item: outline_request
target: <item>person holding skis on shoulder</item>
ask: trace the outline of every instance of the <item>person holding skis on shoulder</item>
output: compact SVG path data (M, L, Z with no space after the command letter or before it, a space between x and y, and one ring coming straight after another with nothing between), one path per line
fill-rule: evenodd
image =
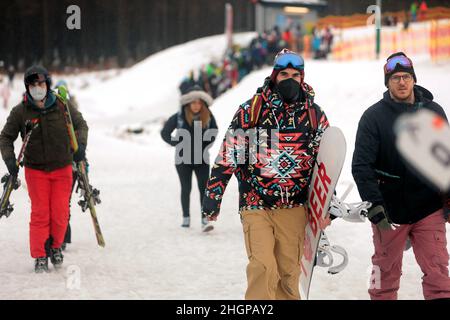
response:
M214 141L217 134L217 123L212 113L209 108L213 102L213 98L198 86L194 85L183 94L180 99L181 107L180 111L174 114L166 121L161 132L162 139L170 145L176 147L176 169L180 180L181 188L181 199L183 218L182 227L190 227L190 196L192 180L192 172L196 174L200 196L200 204L201 204L209 175L210 168L209 163L209 149ZM207 218L202 215L201 221L203 232L211 231L212 227ZM174 139L170 136L176 129L176 139Z
M69 89L69 87L67 81L63 80L59 80L56 84L55 86L55 90L56 90L60 87L62 87L66 88L66 89L69 94L68 100L69 102L72 106L74 108L77 110L79 110L79 105L78 100L71 90L70 92Z
M30 243L31 256L35 259L35 273L48 272L48 256L55 268L61 267L63 260L61 249L68 222L69 209L68 204L71 193L72 183L72 161L83 161L87 143L88 127L80 112L69 105L71 115L79 146L78 151L73 155L64 110L64 103L51 89L51 79L47 70L40 66L32 66L25 72L24 81L26 92L23 97L23 101L12 109L5 125L0 135L0 149L3 159L10 174L17 175L18 171L14 149L14 142L19 134L24 137L26 129L25 124L30 120L37 121L38 125L32 132L24 156L25 177L31 202Z
M300 263L303 252L303 245L307 220L306 204L310 179L322 134L329 125L326 115L318 105L314 103L314 91L304 80L304 58L293 52L283 48L276 56L272 73L251 99L243 103L238 109L230 125L212 170L203 201L203 211L212 221L217 219L226 186L234 173L238 179L240 196L239 207L248 259L246 299L268 300L273 299L300 299L299 280L301 270Z
M368 292L371 299L396 300L400 284L403 253L408 237L413 248L415 257L424 275L422 279L423 294L426 299L450 298L450 280L448 271L449 255L447 249L445 219L443 212L442 195L436 192L418 178L404 162L396 148L393 125L399 116L425 108L433 111L447 119L443 108L433 100L433 96L426 88L416 85L417 79L412 61L402 51L391 55L384 66L385 84L388 89L381 100L366 110L360 120L357 132L352 164L352 172L362 200L371 202L372 206L368 213L368 218L372 222L373 240L375 251L372 260L375 275L380 274L380 279L375 278Z

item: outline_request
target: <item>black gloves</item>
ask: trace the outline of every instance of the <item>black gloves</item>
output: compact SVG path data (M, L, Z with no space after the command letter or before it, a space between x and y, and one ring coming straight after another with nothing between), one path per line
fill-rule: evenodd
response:
M19 169L16 163L16 159L12 158L12 159L5 160L5 163L9 173L13 176L17 176Z
M78 149L73 155L73 161L75 162L79 162L85 160L86 154L86 147L84 144L80 144L78 145Z
M394 230L393 226L390 222L386 214L385 209L382 205L377 205L369 210L368 215L368 219L373 223L381 230Z

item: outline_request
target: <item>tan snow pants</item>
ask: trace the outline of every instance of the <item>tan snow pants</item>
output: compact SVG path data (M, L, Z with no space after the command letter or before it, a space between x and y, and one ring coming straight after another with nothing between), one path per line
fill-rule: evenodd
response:
M247 278L248 286L245 296L247 300L300 300L299 285L299 278L301 271L300 263L303 252L303 243L307 218L305 208L301 206L292 209L258 210L243 211L241 214L247 254L249 261L247 268Z

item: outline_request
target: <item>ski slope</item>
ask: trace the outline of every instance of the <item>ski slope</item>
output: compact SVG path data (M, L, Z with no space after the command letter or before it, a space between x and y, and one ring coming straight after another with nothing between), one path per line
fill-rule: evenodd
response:
M174 150L160 139L159 133L163 120L179 109L177 84L192 69L197 69L212 58L220 56L225 46L225 37L217 36L190 42L155 54L129 70L82 74L67 78L71 90L77 96L82 111L90 127L88 151L91 183L101 191L102 204L98 206L97 211L106 242L104 250L97 246L93 227L88 213L82 213L77 204L78 196L72 198L72 242L65 253L64 268L57 273L51 268L50 274L36 275L33 271L33 262L29 254L29 220L30 204L25 186L14 192L11 197L16 209L9 218L0 220L0 299L243 299L246 287L245 273L247 261L242 230L237 212L238 204L237 180L232 179L224 197L221 214L212 233L201 234L199 195L194 182L191 198L191 228L187 230L180 227L181 222L180 187L174 165ZM332 125L342 128L347 140L348 148L346 161L338 187L338 195L353 181L350 167L357 125L363 111L381 98L384 91L382 61L366 61L337 63L329 61L312 61L306 60L306 81L316 89L316 101L326 112ZM368 299L367 289L373 249L369 222L357 225L336 220L327 231L330 241L345 247L350 259L348 267L338 275L328 275L325 269L316 268L310 295L310 299ZM250 74L235 88L229 91L215 101L212 110L218 121L221 137L239 104L251 97L272 69L268 68ZM432 91L436 99L450 115L450 93L448 89L448 77L450 65L434 65L423 59L415 64L418 82ZM399 299L423 299L421 285L422 274L410 249L404 256ZM142 135L128 135L123 132L125 127L142 126L145 130ZM22 90L21 79L17 79L13 96L16 102ZM355 187L349 196L348 201L360 201ZM2 127L8 113L1 109L0 122ZM244 43L253 35L244 33L238 40ZM450 242L450 224L447 224L447 238ZM214 156L219 146L217 143L210 154ZM7 169L1 165L2 173Z

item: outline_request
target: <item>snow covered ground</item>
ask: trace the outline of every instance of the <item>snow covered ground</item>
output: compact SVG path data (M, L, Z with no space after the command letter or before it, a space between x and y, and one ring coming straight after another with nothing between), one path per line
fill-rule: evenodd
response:
M237 214L238 196L236 179L232 179L225 195L220 216L214 231L209 234L201 234L199 195L194 186L191 198L192 227L187 230L181 228L181 213L178 178L173 163L174 151L160 139L159 132L163 120L178 110L178 83L192 68L196 69L213 57L219 57L225 45L225 37L217 36L195 41L163 51L150 57L129 70L97 74L85 74L67 79L79 101L81 109L90 127L88 153L91 183L101 191L102 203L97 209L107 246L103 249L97 246L92 224L88 213L82 213L76 203L77 195L72 201L72 222L73 242L65 253L64 269L39 276L33 273L33 260L29 257L28 231L30 205L25 187L12 194L15 210L9 218L0 220L0 299L243 299L246 286L245 270L247 262L241 225ZM378 100L385 89L383 83L382 61L366 61L339 63L323 61L306 61L306 81L316 89L316 102L324 108L332 124L343 129L348 144L347 159L337 191L341 194L352 179L350 167L357 124L363 111ZM327 274L325 269L316 268L310 299L368 299L367 286L371 266L370 260L373 250L369 223L355 225L337 220L327 231L330 240L345 247L350 257L349 266L340 274L332 276ZM244 79L239 86L218 98L212 108L223 134L239 104L250 97L271 70L267 68L253 73ZM415 67L419 83L432 91L436 99L450 115L450 94L448 90L449 64L436 66L422 59ZM421 272L410 249L405 255L399 299L422 299L421 286ZM124 135L122 127L144 125L144 134L137 136ZM14 100L18 100L22 87L20 78L15 83ZM355 187L347 200L360 201ZM7 114L3 109L0 113L0 125L4 123ZM240 41L246 42L251 34L241 36ZM106 81L99 79L105 76L112 78ZM215 144L212 156L220 145ZM450 224L447 237L450 242Z

